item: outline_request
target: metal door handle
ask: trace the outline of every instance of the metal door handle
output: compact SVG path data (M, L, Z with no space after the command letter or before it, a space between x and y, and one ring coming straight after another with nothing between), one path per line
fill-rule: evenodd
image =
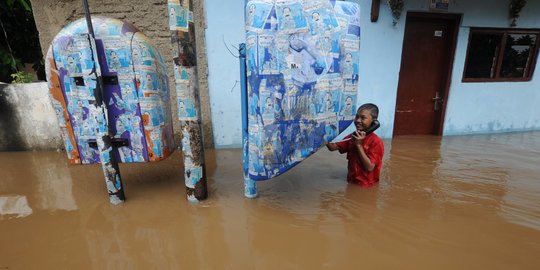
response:
M432 99L434 102L434 111L438 111L440 108L439 109L439 104L442 104L444 100L439 94L439 92L436 92L436 96L433 98Z

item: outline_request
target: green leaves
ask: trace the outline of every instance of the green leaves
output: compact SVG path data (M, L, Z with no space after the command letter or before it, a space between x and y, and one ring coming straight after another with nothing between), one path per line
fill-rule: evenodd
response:
M33 75L24 71L19 71L19 72L12 74L11 75L12 79L13 79L12 83L29 83L33 81Z
M0 0L0 81L5 82L11 82L13 77L11 75L19 71L18 69L23 67L24 63L33 63L34 70L38 71L38 77L44 78L42 56L38 33L34 21L30 0ZM22 76L17 76L18 79Z
M390 9L391 9L392 15L394 19L393 24L395 25L399 19L401 15L402 10L404 5L404 0L387 0L387 3Z
M31 6L29 0L7 0L6 3L7 7L12 10L13 9L17 6L15 5L19 5L22 7L28 12L32 12Z
M511 27L515 27L517 25L516 23L520 13L523 7L526 5L527 1L525 0L512 0L509 5L509 16L511 20L511 24L510 25Z
M16 61L11 55L8 51L3 48L0 48L0 63L3 63L1 64L6 65L15 70L17 69L17 65Z

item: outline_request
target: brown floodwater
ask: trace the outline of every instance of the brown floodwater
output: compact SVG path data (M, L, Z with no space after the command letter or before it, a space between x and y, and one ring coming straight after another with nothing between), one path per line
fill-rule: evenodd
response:
M127 201L119 206L110 205L100 165L70 166L63 152L0 152L0 269L540 269L540 131L504 134L442 137L426 136L401 136L385 142L386 150L380 185L368 189L346 184L346 156L323 149L291 171L273 180L259 183L259 198L244 199L240 149L207 150L206 157L210 197L199 205L186 202L181 154L177 151L170 159L157 163L120 165Z

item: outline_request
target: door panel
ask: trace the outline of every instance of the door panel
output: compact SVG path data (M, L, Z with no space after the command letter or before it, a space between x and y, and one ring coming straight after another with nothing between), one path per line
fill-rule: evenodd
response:
M455 31L459 17L455 15L448 15L446 19L420 13L409 13L406 22L405 32L396 107L394 127L394 135L417 134L435 134L440 135L444 110L444 103L448 88L448 80L450 76L451 62L455 46Z

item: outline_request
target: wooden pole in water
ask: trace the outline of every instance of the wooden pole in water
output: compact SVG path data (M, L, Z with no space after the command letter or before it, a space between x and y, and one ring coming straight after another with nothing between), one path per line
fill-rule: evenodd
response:
M172 39L175 81L178 107L178 115L182 132L182 140L181 142L184 160L184 173L187 196L188 201L196 203L207 198L208 194L205 166L203 141L201 124L199 90L197 72L196 41L194 28L192 6L192 1L173 1L169 0L168 5L169 23Z
M92 60L94 65L92 73L95 77L96 83L93 93L95 98L90 114L95 118L97 124L96 131L96 140L99 152L102 168L104 173L106 186L108 190L109 198L111 203L116 205L125 202L125 197L118 164L114 155L111 141L110 130L106 105L103 101L104 97L103 89L103 83L95 41L95 37L92 24L89 7L87 0L83 0L83 3L88 30L88 35L90 47L92 54Z

